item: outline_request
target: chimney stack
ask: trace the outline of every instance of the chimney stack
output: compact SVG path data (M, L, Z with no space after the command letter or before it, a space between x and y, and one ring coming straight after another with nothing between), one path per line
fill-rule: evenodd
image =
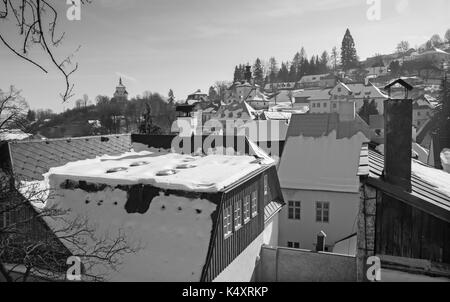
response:
M251 83L252 77L251 67L252 66L248 65L244 68L246 68L245 73L245 80L249 83Z
M391 86L399 85L404 86L406 94L404 99L388 99L384 101L385 135L385 143L384 177L387 182L401 187L408 192L411 192L411 169L412 147L412 100L407 99L408 91L412 90L412 86L402 80L396 80L384 88L390 93Z

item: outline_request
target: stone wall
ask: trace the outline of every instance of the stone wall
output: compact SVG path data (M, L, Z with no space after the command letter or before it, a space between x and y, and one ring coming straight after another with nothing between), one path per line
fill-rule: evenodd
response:
M357 268L357 281L365 281L367 268L366 261L368 257L375 255L375 245L376 223L376 216L377 200L382 197L378 195L376 189L363 183L360 187L360 203L358 217L357 242L357 254L356 258Z

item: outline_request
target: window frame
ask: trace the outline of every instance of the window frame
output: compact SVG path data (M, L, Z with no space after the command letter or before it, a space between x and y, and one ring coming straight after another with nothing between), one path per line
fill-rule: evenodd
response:
M264 174L263 179L264 195L265 196L269 195L268 194L268 175L266 174Z
M243 225L242 222L242 199L238 198L239 199L235 199L233 203L233 221L234 231L235 231L239 230L242 226Z
M251 219L251 196L247 194L244 196L243 205L243 218L244 224L248 223Z
M232 209L232 205L230 205L226 207L224 205L223 214L223 225L224 239L226 239L230 237L232 235L233 231L233 222ZM227 233L226 231L227 229Z
M288 201L288 220L301 220L301 201L295 201L292 200ZM298 209L298 214L297 212Z
M253 218L257 216L258 214L258 197L257 190L253 190L251 194L251 217Z
M329 223L330 221L330 202L324 201L316 201L316 210L315 208L316 214L316 222L321 223ZM326 216L326 221L325 222L325 218ZM319 217L320 215L320 219L318 219ZM320 213L319 211L320 209Z

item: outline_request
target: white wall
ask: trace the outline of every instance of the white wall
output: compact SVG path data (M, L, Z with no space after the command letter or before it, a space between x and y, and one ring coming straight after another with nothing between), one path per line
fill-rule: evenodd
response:
M350 193L321 191L299 190L282 189L285 202L292 201L301 201L301 220L292 220L288 219L288 205L283 208L279 215L279 246L287 246L288 241L300 243L300 249L306 249L315 250L315 246L317 234L322 230L327 234L326 241L326 245L332 245L337 241L342 239L350 235L357 230L356 219L358 211L359 201L359 193ZM316 222L316 201L330 202L329 223L324 223Z

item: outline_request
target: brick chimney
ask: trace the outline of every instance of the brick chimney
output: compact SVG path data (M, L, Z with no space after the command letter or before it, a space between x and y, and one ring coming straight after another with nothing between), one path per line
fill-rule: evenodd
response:
M396 80L384 88L389 91L389 97L391 87L395 85L402 85L405 89L405 99L388 99L384 101L385 135L384 153L385 158L384 167L384 177L387 182L401 187L406 191L411 192L411 168L412 146L412 100L408 99L408 91L412 90L412 86L402 80Z

